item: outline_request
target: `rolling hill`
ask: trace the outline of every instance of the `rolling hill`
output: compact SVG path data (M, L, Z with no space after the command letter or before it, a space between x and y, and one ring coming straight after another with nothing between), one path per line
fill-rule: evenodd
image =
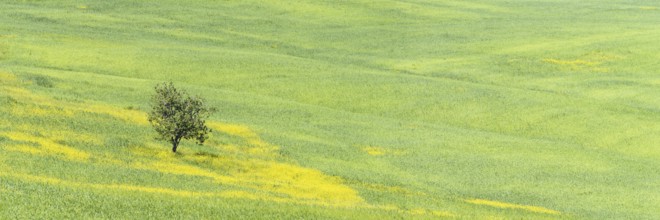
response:
M0 7L0 219L82 218L121 219L427 219L444 218L477 219L651 219L660 216L660 41L660 2L641 0L619 1L510 0L296 1L233 1L177 0L143 1L5 0ZM154 140L155 134L145 119L155 84L168 81L203 98L219 110L208 123L214 131L204 147L184 140L177 154L170 153L167 143Z

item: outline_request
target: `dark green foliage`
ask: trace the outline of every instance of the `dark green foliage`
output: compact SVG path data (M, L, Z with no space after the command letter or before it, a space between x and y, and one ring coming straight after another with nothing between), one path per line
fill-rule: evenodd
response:
M183 91L176 89L171 82L157 85L155 88L156 92L152 99L152 111L148 114L148 119L158 134L160 139L168 141L172 144L172 151L175 153L181 139L195 139L200 146L208 138L208 134L211 130L205 125L205 121L215 110L206 106L202 98L194 96L190 96Z
M11 97L6 97L6 99L4 100L6 104L11 106L12 105L18 104L19 102L19 101Z
M36 85L47 88L52 88L54 85L50 79L48 77L39 75L36 75L32 77L32 79Z
M132 139L128 139L124 137L120 137L114 136L113 137L107 138L106 139L104 143L104 146L109 147L122 147L139 146L140 143Z

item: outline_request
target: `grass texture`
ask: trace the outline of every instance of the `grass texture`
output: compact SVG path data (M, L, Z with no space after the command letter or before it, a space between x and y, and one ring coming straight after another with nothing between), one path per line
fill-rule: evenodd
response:
M227 1L181 0L142 1L6 0L0 4L0 218L153 219L448 219L652 219L660 216L660 55L660 3L656 1L473 0L341 1ZM220 111L211 118L212 138L203 147L184 140L177 155L169 152L167 143L157 141L146 120L147 102L156 83L172 80L177 86L202 96Z

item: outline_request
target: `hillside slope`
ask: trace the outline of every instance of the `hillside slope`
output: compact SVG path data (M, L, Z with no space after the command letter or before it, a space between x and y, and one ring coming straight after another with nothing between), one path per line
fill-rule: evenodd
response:
M660 215L660 76L660 4L655 1L503 1L301 1L286 3L278 1L8 1L0 4L0 218L216 218L277 219L306 218L341 219L456 218L524 218L651 219ZM146 120L147 102L155 84L169 80L194 94L199 94L220 111L211 118L212 137L205 147L183 142L179 154L170 154L166 143L156 141Z

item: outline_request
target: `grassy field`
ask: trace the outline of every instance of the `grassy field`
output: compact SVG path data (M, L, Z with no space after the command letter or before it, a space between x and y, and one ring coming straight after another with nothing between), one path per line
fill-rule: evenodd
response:
M293 1L223 1L183 0L133 1L55 1L5 0L0 3L0 219L61 219L65 218L138 219L441 219L654 219L660 215L660 1L645 0L519 0ZM154 140L155 134L146 121L147 103L157 83L167 81L202 97L219 110L208 123L215 133L204 147L184 140L177 154L170 153L168 143Z

